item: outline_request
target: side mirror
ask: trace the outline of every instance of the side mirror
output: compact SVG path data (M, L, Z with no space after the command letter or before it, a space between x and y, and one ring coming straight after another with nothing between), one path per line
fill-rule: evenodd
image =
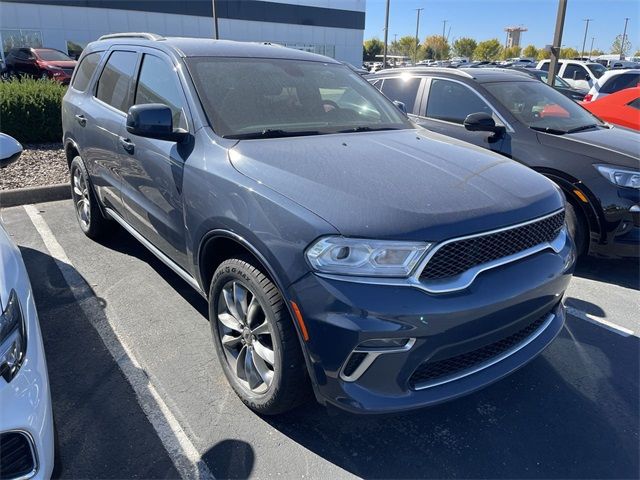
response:
M400 109L406 116L407 112L406 106L403 102L396 100L392 102L398 109Z
M163 104L144 104L142 105L135 105L130 108L127 115L126 128L129 133L142 137L177 142L182 142L188 136L188 132L182 129L173 129L173 114L170 108Z
M0 168L4 168L18 160L23 150L22 145L16 140L12 137L8 135L0 133Z
M471 131L483 131L497 133L501 133L504 131L504 127L496 125L492 116L485 112L471 113L466 117L463 123L466 130Z

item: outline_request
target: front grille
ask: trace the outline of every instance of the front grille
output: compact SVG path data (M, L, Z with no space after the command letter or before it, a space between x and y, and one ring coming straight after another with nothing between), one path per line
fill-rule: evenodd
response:
M414 372L410 378L410 384L411 388L427 383L463 372L492 359L502 354L512 348L521 343L536 331L544 322L549 315L545 315L532 322L520 330L498 341L472 351L445 359L436 361L427 361L420 365Z
M549 217L524 225L510 229L478 236L449 243L440 248L428 262L421 274L420 278L424 280L438 280L456 276L475 266L484 264L525 250L540 244L552 241L557 237L564 223L564 210Z
M5 479L12 479L27 476L34 472L36 465L29 438L25 434L18 432L8 432L0 434L0 478Z

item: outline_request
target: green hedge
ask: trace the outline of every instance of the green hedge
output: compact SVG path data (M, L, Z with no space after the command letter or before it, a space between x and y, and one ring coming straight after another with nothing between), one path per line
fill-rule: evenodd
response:
M0 82L0 131L12 136L22 143L37 143L60 142L62 137L61 110L61 101L66 91L66 87L53 80L41 79L36 80L24 78Z

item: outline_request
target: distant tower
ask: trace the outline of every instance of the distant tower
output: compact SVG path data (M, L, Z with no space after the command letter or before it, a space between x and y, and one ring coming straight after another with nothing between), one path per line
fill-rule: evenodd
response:
M521 33L529 30L525 27L521 26L509 26L504 29L507 34L505 48L516 47L520 47L521 37Z

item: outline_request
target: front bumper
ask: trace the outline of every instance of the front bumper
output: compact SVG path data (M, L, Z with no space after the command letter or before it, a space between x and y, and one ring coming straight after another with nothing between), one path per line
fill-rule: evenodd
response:
M290 287L289 296L299 304L310 337L306 347L317 397L321 401L355 413L388 413L432 405L470 393L501 378L527 363L542 351L558 334L564 324L564 309L560 300L570 280L574 264L573 244L568 237L560 253L545 250L519 260L481 273L469 287L461 291L439 294L431 294L412 287L375 285L348 282L309 274ZM426 363L458 358L500 343L540 319L540 324L529 335L490 358L439 378L421 382L416 380L416 371ZM380 355L353 381L345 374L352 353L364 341L381 338L409 339L408 348Z
M5 439L14 432L21 434L31 445L35 458L33 471L29 474L18 478L50 479L54 463L54 440L52 410L47 368L37 314L31 289L25 275L16 287L20 300L27 327L27 349L24 362L15 377L8 383L0 376L0 433Z
M591 253L595 255L610 258L636 258L640 257L640 204L634 204L630 206L626 205L618 207L612 206L605 210L605 223L608 228L608 242L591 245Z

